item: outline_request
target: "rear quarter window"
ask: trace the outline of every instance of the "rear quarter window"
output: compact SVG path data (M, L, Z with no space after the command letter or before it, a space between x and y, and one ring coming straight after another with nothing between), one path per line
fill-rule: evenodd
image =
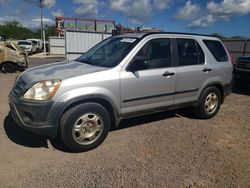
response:
M218 62L223 62L228 61L228 57L226 52L223 46L220 41L212 40L203 40L203 41L214 57Z

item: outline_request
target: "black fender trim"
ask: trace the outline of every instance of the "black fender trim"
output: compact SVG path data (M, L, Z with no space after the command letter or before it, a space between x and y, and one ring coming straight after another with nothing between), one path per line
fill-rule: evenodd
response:
M107 109L108 111L112 110L113 116L114 114L115 125L117 124L116 121L118 118L118 111L113 101L111 101L108 97L101 95L86 95L82 96L76 97L75 98L68 100L70 101L58 103L58 101L56 104L53 108L50 115L50 121L51 121L59 127L61 118L65 111L78 104L81 104L85 102L97 102L98 104L98 100L101 100L106 102L113 108L111 109Z

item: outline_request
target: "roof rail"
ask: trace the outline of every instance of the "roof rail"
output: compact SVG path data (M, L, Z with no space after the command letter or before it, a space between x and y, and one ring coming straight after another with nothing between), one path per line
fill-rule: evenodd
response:
M144 37L145 36L146 36L154 34L172 34L187 35L191 35L202 36L213 37L211 35L207 35L203 34L192 33L178 32L148 32L150 33L145 33Z

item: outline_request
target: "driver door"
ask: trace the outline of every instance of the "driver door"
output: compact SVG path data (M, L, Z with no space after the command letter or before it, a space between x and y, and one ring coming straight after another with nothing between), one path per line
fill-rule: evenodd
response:
M120 75L121 85L121 113L124 115L136 112L142 112L167 106L170 106L174 104L174 97L176 77L175 74L175 68L171 65L173 65L172 49L172 43L171 39L167 38L163 38L159 39L153 39L147 42L138 52L134 57L125 70L121 71Z

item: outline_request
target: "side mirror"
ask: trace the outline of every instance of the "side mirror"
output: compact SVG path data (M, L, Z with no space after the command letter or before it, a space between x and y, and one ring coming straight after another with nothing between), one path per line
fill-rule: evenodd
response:
M127 69L127 70L131 72L135 72L137 71L146 69L146 65L145 63L146 59L144 58L139 57L141 58L139 58L135 57L129 65Z

